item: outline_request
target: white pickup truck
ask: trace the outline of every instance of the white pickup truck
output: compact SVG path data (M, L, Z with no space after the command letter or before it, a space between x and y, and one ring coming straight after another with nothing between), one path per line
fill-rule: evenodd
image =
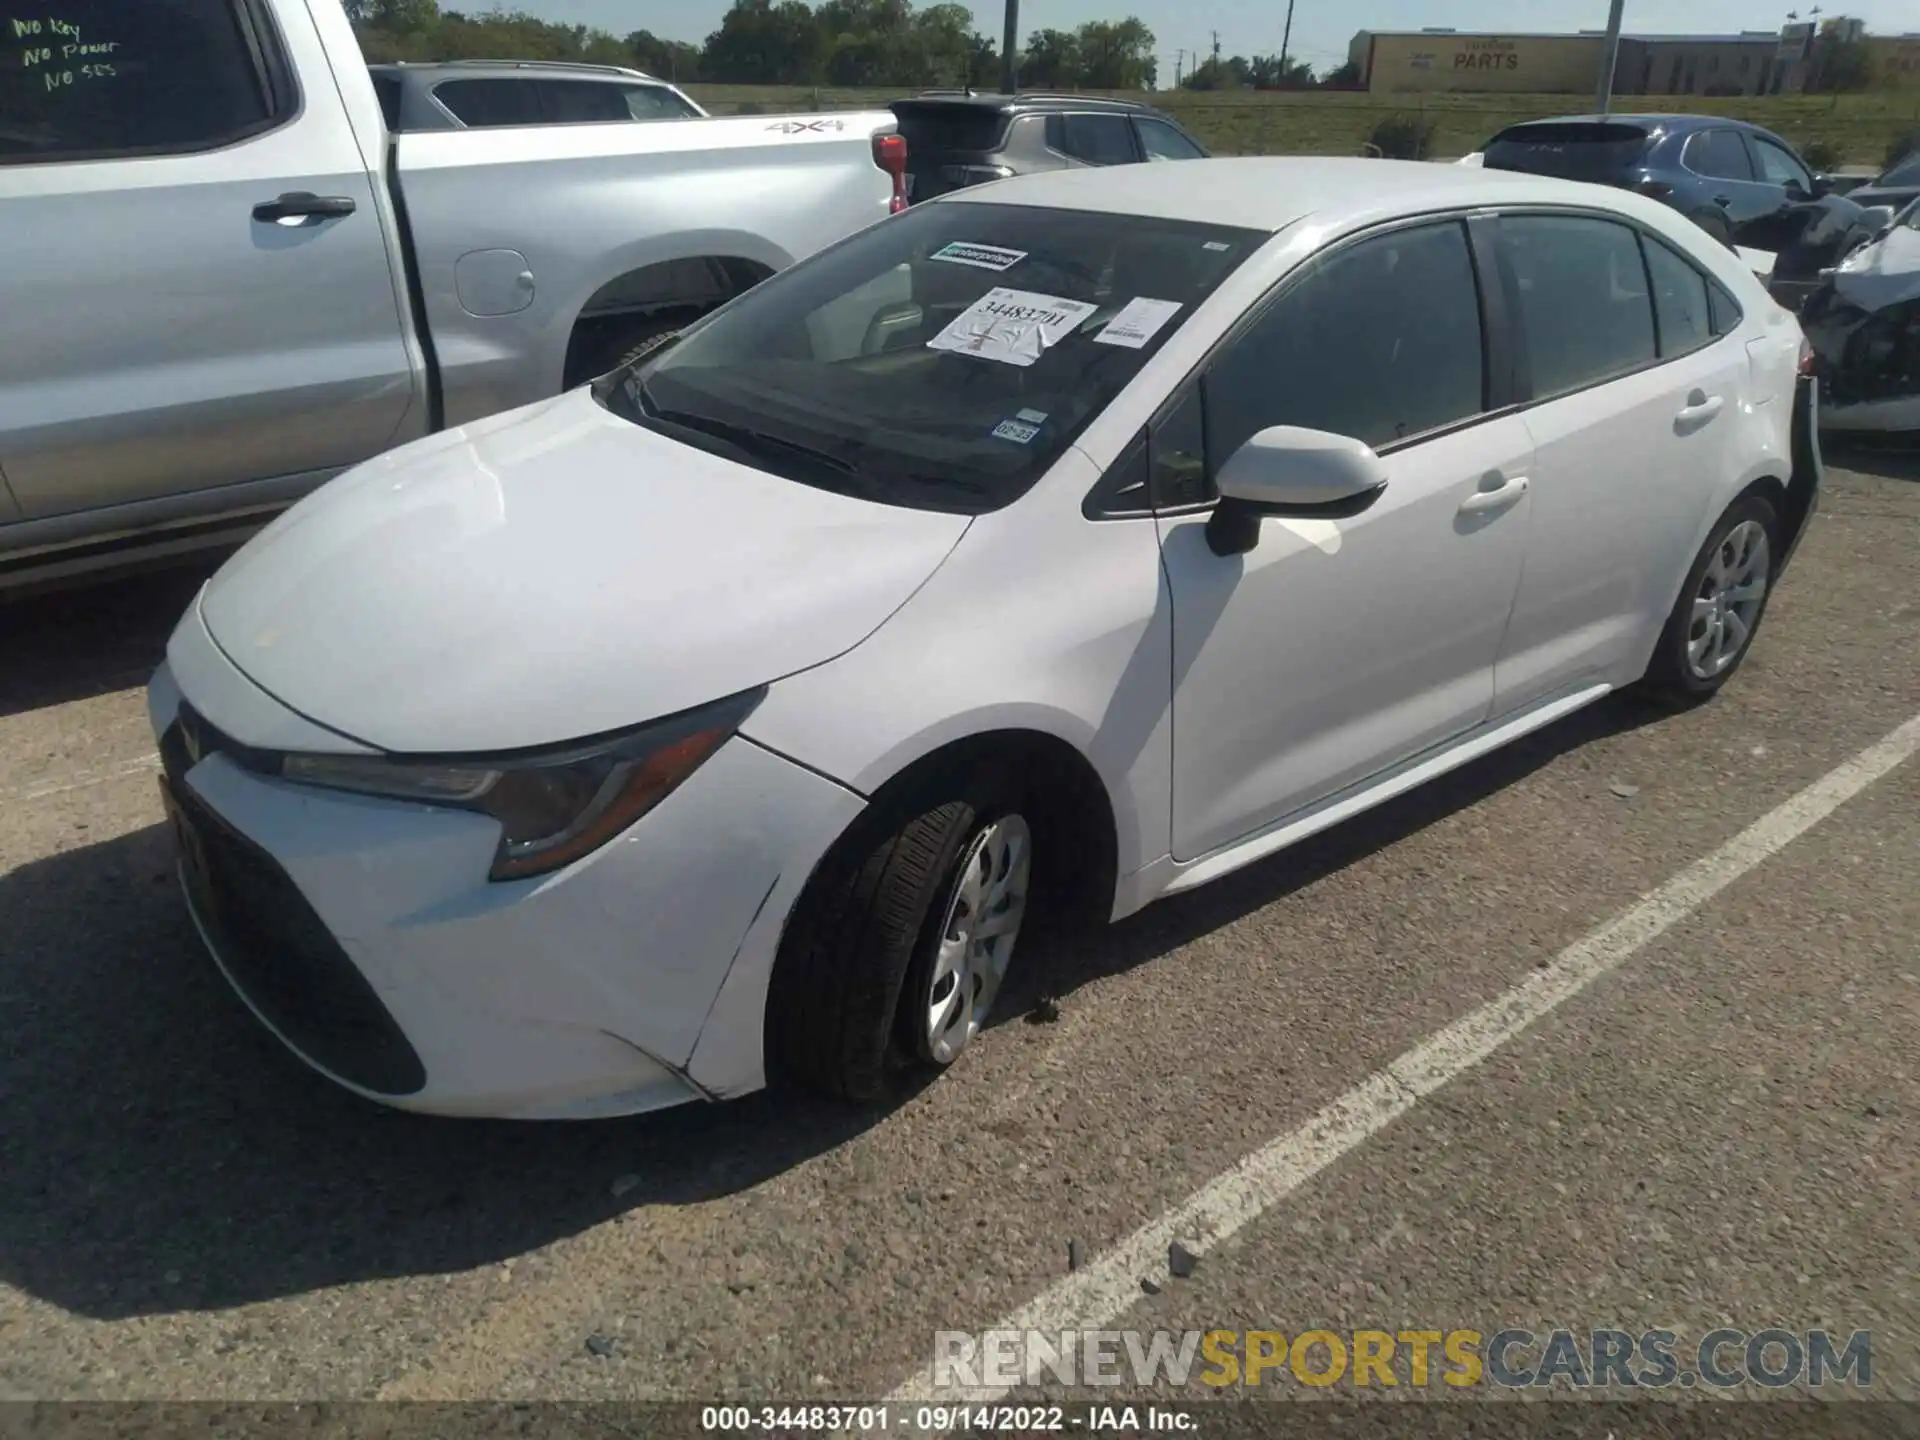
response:
M0 0L0 588L238 541L324 480L394 445L557 393L609 368L622 352L903 206L904 149L890 113L541 124L393 133L339 0Z

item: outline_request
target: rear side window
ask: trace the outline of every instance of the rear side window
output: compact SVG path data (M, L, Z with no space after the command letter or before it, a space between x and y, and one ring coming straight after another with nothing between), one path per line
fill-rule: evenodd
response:
M1531 373L1534 398L1545 399L1586 388L1653 362L1657 357L1655 319L1636 233L1624 225L1589 218L1561 216L1506 216L1500 220L1500 235L1516 281L1515 303Z
M1648 134L1641 126L1615 122L1526 123L1498 133L1482 151L1485 168L1516 170L1565 178L1593 180L1609 179L1632 167L1642 156L1648 144Z
M1643 235L1642 240L1652 284L1660 356L1665 359L1680 356L1709 344L1714 336L1707 278L1696 268L1659 241Z
M1137 159L1130 120L1122 115L1065 114L1048 116L1048 145L1061 153L1094 165L1116 165L1133 163Z
M463 125L476 128L542 124L543 117L536 85L527 80L498 78L494 79L468 79L443 82L435 88L434 95Z
M600 123L631 120L632 116L622 86L592 81L543 80L530 87L537 90L546 122L555 124Z
M1472 417L1485 409L1483 339L1476 277L1464 229L1454 222L1405 230L1363 240L1314 263L1216 363L1205 378L1208 456L1216 469L1259 429L1291 424L1348 435L1379 449Z
M270 31L253 9L230 0L174 0L134 5L118 0L74 0L50 11L36 6L0 16L0 165L213 149L268 129L296 104Z
M1750 181L1755 177L1746 147L1738 133L1727 129L1707 129L1690 136L1683 152L1683 165L1702 177Z

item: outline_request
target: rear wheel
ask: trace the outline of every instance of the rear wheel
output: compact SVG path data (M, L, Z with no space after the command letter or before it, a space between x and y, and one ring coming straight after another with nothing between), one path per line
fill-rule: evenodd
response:
M1747 655L1766 609L1778 546L1779 524L1776 509L1764 498L1753 494L1736 501L1723 515L1695 561L1663 631L1643 683L1648 692L1671 703L1688 704L1709 698L1733 675Z
M1020 787L1010 776L979 768L929 784L857 829L823 863L799 905L777 961L769 994L767 1028L771 1058L786 1077L833 1096L856 1101L879 1099L917 1071L942 1070L956 1062L988 1018L1002 986L1029 909L1034 843Z

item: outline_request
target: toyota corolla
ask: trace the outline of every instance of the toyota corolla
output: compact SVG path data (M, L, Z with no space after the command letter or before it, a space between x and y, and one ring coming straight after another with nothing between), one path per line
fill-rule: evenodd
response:
M1629 685L1692 704L1736 674L1817 497L1820 469L1801 331L1730 252L1656 200L1574 183L1463 167L1277 158L1054 172L939 197L794 266L587 388L405 447L334 480L275 521L213 577L180 622L149 692L188 906L217 964L257 1016L312 1067L371 1099L424 1111L537 1118L598 1116L738 1095L783 1075L860 1102L958 1059L991 1014L1025 925L1044 907L1111 920L1231 872Z

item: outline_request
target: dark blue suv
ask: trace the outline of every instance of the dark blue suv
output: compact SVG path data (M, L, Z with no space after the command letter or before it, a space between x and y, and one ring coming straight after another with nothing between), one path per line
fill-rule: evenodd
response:
M1794 309L1818 283L1821 270L1832 265L1875 230L1878 221L1864 207L1838 194L1780 137L1749 123L1714 116L1644 114L1551 118L1514 125L1498 133L1482 147L1483 166L1598 183L1635 190L1671 205L1725 244L1774 254L1772 289L1781 302Z

